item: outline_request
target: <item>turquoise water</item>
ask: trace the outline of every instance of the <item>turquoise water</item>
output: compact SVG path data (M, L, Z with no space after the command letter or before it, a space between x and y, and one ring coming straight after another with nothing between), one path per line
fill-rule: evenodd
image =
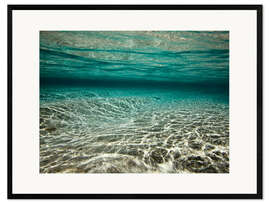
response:
M40 173L229 173L229 33L225 31L209 32L159 31L55 31L40 31Z

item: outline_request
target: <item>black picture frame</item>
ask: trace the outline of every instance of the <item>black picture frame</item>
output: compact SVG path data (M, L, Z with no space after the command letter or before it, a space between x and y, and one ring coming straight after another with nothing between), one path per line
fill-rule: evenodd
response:
M8 55L8 113L7 117L8 119L8 168L7 195L8 199L263 199L263 152L262 143L263 139L262 134L263 117L262 90L262 74L263 70L262 68L263 58L262 35L262 31L263 27L262 22L262 5L8 5L7 9L8 17L8 45L7 49ZM253 10L257 12L257 184L257 193L253 194L13 194L13 179L12 172L13 168L12 149L12 106L13 102L12 93L12 34L12 14L14 10Z

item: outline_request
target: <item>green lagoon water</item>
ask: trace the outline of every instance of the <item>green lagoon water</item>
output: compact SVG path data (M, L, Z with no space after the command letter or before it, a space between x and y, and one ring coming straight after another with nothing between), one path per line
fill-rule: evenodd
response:
M229 173L229 33L225 31L210 32L172 31L69 31L40 31L40 173Z

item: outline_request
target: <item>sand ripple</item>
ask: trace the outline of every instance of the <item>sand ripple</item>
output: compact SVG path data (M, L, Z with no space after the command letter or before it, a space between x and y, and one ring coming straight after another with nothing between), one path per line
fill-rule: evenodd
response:
M193 100L175 100L165 103L159 97L123 97L111 98L88 97L87 99L72 100L66 100L42 103L40 107L40 173L47 173L229 173L229 108L227 104Z

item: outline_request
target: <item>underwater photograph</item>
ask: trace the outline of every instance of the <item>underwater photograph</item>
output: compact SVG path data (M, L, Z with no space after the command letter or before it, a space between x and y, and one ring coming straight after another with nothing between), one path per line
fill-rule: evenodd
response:
M40 102L39 117L40 121L39 134L40 147L39 166L40 173L177 173L181 174L204 173L229 173L229 39L229 31L40 31Z

